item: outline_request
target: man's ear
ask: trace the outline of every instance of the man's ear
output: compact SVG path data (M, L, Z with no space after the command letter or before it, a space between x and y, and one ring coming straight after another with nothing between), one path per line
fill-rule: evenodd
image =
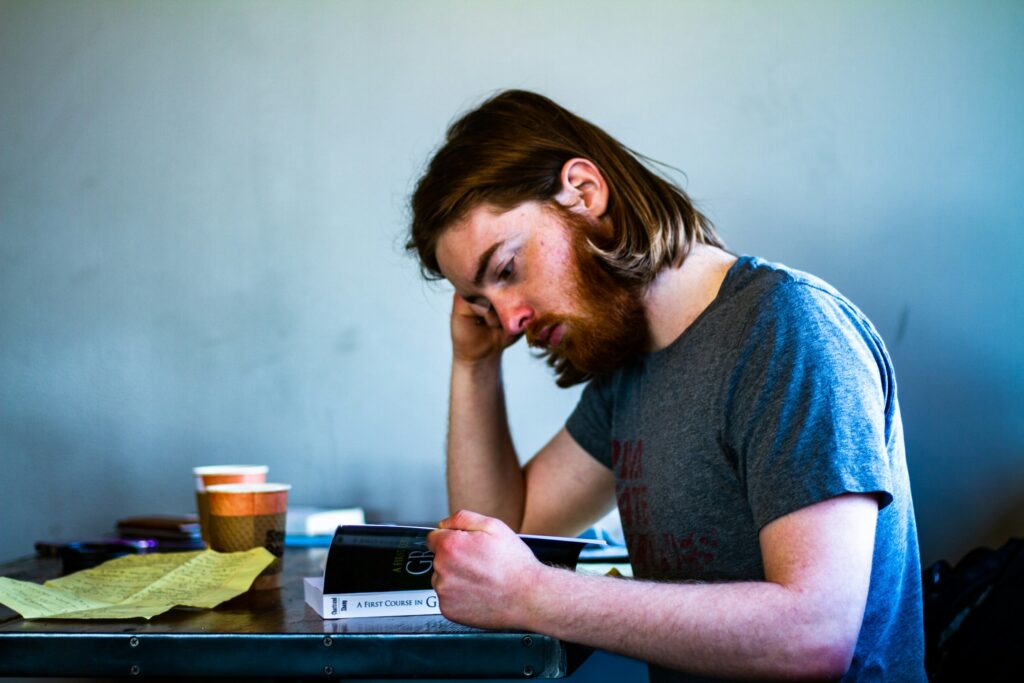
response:
M605 214L608 202L608 186L596 165L586 158L573 158L564 163L561 172L561 189L555 198L562 206L574 212L588 215L594 222L598 222Z

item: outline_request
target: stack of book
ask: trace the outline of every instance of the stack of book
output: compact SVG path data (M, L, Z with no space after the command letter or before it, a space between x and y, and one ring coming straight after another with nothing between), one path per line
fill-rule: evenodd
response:
M198 541L200 537L199 523L196 514L184 514L182 515L154 515L136 516L119 519L116 523L116 529L119 537L123 539L151 539L159 541L176 541L184 543Z
M441 614L436 593L432 588L433 555L427 547L426 538L433 528L384 525L345 525L337 529L330 546L323 576L304 578L304 599L323 619ZM557 537L522 535L522 539L543 563L574 568L584 547L589 544L605 545L601 541Z

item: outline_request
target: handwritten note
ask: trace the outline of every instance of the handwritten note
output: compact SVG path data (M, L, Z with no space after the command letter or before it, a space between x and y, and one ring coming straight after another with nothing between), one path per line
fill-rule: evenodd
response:
M177 606L211 608L246 591L259 573L273 562L274 556L263 548L255 548L244 552L220 553L210 550L180 553L162 553L126 556L109 561L99 566L46 582L42 585L0 577L0 602L28 619L121 619L139 617L148 619Z

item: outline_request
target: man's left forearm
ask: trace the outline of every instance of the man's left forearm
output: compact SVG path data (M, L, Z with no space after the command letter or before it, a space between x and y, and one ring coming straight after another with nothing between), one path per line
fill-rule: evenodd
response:
M531 580L531 585L523 594L520 627L674 668L712 676L787 678L835 678L847 670L858 633L835 617L830 599L769 582L673 584L589 576L544 566Z

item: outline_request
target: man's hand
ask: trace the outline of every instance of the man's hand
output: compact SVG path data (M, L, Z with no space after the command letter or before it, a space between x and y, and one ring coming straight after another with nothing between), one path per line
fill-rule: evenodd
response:
M507 336L494 310L477 303L470 303L456 293L454 293L451 317L451 333L454 359L458 362L472 364L491 358L497 359L505 348L516 341L521 335Z
M433 585L438 594L442 614L453 621L482 628L508 628L525 627L529 611L526 598L540 573L546 569L521 539L506 525L498 519L463 510L440 522L439 529L428 536L428 547L435 553Z

